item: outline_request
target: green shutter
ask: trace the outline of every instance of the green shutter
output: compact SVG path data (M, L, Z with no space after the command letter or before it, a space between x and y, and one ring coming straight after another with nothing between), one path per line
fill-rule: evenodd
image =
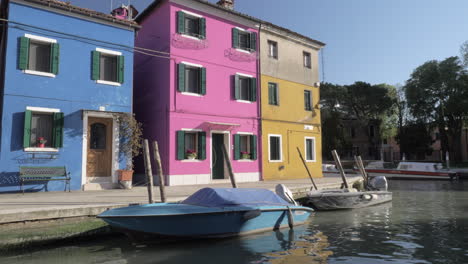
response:
M236 28L232 28L232 47L234 48L238 48L239 40L239 30Z
M250 156L251 160L257 160L257 136L255 135L251 135L250 138Z
M200 18L199 21L199 32L200 38L205 39L206 39L206 19L204 18Z
M205 95L206 93L206 68L200 68L200 93L201 95Z
M92 80L99 80L100 78L100 52L96 51L92 51Z
M117 72L118 82L122 84L124 82L125 62L124 56L118 56L118 66Z
M198 154L197 156L199 160L205 160L206 158L206 133L204 132L198 132Z
M177 14L177 32L181 34L185 33L185 13L181 11L178 11Z
M53 134L52 132L53 140L53 147L55 148L59 148L63 147L63 134L64 118L64 114L62 113L54 113L53 118Z
M240 98L240 92L239 85L240 79L239 75L235 75L234 78L234 96L236 100L239 100Z
M30 110L26 110L25 113L24 124L23 143L23 147L26 148L31 146L30 142L31 138L31 129L32 113Z
M256 101L257 93L257 79L255 78L250 78L250 101L254 102Z
M177 160L184 160L185 158L185 132L183 131L177 131Z
M241 159L240 142L240 136L239 134L235 134L234 137L234 160L238 160Z
M252 51L256 51L258 49L256 48L257 42L257 36L255 32L251 32L250 35L250 48Z
M179 63L181 64L178 64L178 91L180 92L184 92L185 90L185 65L183 63Z
M51 45L51 49L50 72L56 75L58 74L59 70L59 63L60 51L60 47L58 43L52 43Z
M274 105L274 90L273 92L274 88L273 86L270 82L268 85L268 101L270 105Z
M20 37L20 45L19 52L18 57L19 55L18 63L19 61L19 69L24 70L28 69L29 57L29 38L24 37Z

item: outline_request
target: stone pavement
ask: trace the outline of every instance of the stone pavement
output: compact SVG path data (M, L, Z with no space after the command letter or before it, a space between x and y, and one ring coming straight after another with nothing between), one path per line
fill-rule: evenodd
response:
M121 207L133 203L148 203L147 187L135 187L130 190L117 189L96 191L48 192L29 193L23 194L19 193L11 194L0 194L0 224L24 222L29 221L44 220L88 216L94 216L109 208ZM272 181L265 181L245 183L238 183L238 188L263 188L274 190L275 186L280 183L284 184L294 192L300 190L311 187L310 179ZM165 188L168 202L176 202L184 199L199 189L210 186L213 187L231 187L229 180L221 183L206 185L176 186L169 186ZM339 187L342 183L341 178L337 175L328 175L323 178L313 178L320 189L333 188ZM153 189L154 202L160 202L159 188L156 185ZM350 184L361 177L353 175L353 177L347 177Z

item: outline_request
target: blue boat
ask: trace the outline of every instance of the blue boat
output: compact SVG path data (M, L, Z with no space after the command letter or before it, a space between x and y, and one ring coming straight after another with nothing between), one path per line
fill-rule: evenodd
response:
M164 203L137 205L113 209L101 213L97 216L113 227L130 235L149 235L165 237L186 238L196 238L225 237L242 235L264 231L268 231L295 225L304 224L313 210L307 207L297 206L286 201L271 191L265 189L243 188L203 188L193 194L185 200L179 203Z

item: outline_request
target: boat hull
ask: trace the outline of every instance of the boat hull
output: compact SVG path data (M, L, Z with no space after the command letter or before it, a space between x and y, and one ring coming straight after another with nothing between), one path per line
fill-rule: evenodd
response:
M457 178L457 173L453 172L432 172L414 171L402 170L380 169L366 169L367 174L372 177L377 176L385 176L386 178L405 179L419 179L452 180Z
M317 210L332 210L349 209L353 209L371 206L389 202L392 200L392 193L385 191L377 191L355 192L345 192L340 189L334 190L309 192L306 197L297 200L304 206L308 206L313 208Z
M169 214L156 209L163 209L165 204L156 204L154 214L141 214L125 215L124 210L115 214L107 214L103 213L99 217L113 227L121 230L125 230L125 233L133 233L164 237L185 238L196 238L225 237L242 235L287 227L289 222L288 217L289 212L286 206L281 206L250 208L230 208L228 207L211 209L202 207L199 212L187 210L187 206L181 205L179 211L177 204L171 205L176 213ZM312 210L307 210L307 208L296 206L290 207L294 225L302 224L306 222ZM190 206L193 209L199 206Z

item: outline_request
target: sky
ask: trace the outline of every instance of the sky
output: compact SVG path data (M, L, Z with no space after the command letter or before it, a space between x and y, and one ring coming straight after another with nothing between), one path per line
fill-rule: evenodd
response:
M235 0L235 10L292 30L306 36L327 43L320 56L323 61L320 71L321 81L339 84L350 84L360 80L373 84L385 83L393 85L405 83L414 69L429 60L442 60L448 57L460 55L460 47L468 38L468 0L303 0ZM111 11L111 2L115 8L122 3L134 5L141 13L153 0L71 0L71 4L107 13ZM208 0L213 3L217 0Z

